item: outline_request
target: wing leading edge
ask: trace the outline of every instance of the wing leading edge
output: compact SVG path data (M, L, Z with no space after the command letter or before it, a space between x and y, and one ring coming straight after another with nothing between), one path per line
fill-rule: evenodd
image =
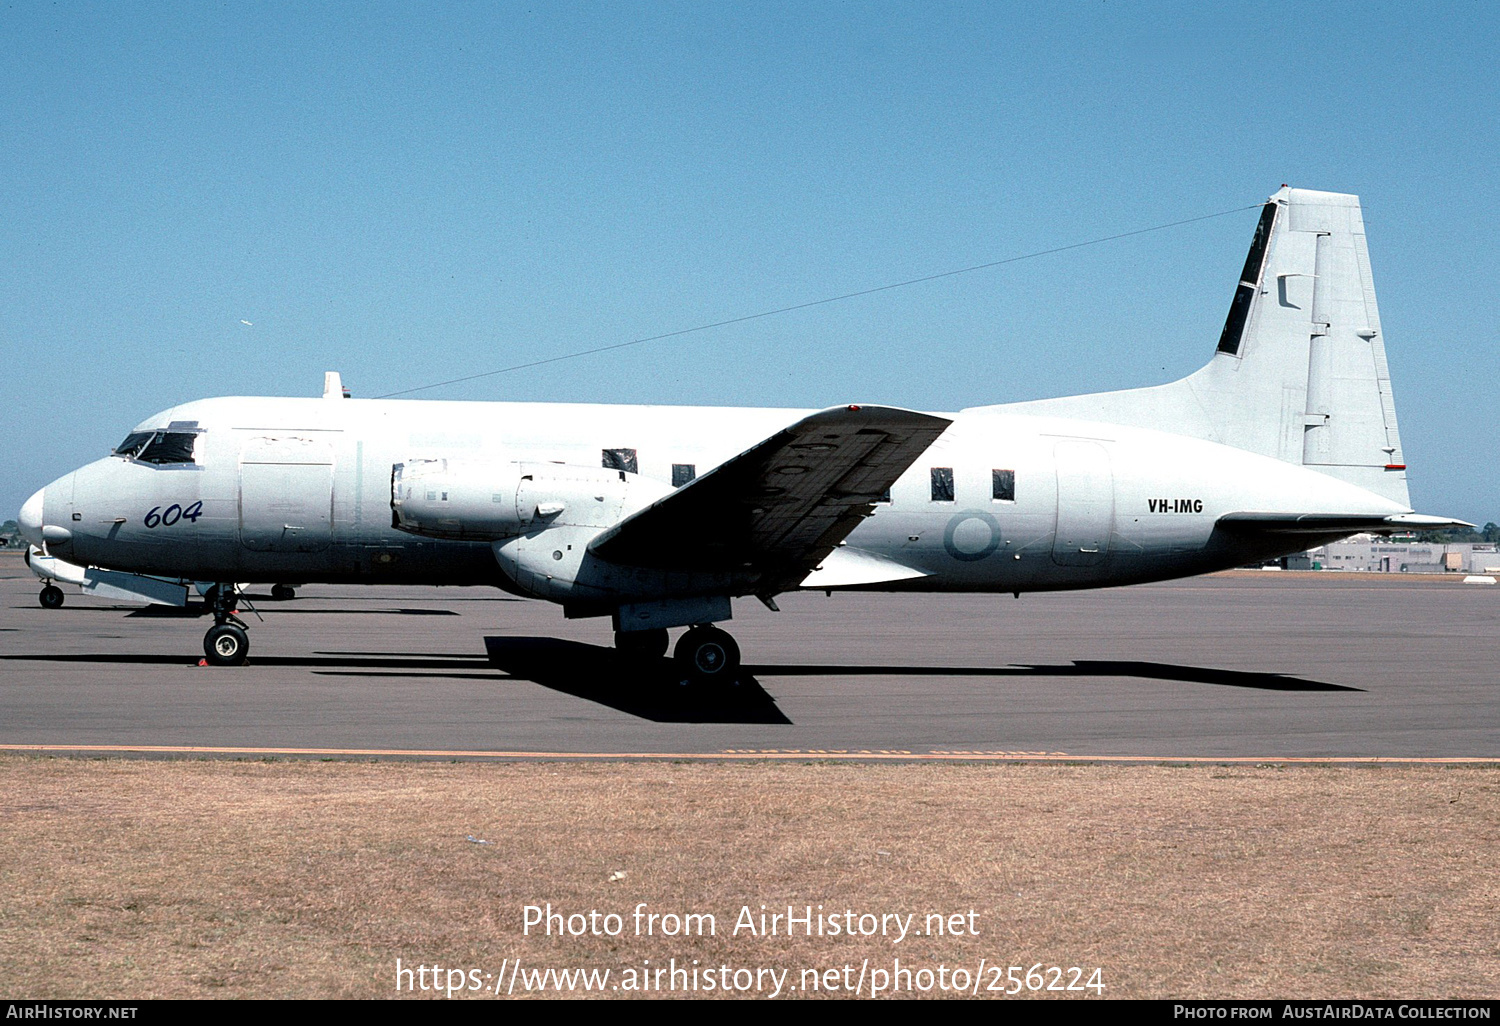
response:
M617 564L671 570L748 574L757 578L753 591L766 597L799 585L874 508L891 486L951 423L949 419L899 408L851 405L832 408L808 416L603 532L588 547L595 556Z

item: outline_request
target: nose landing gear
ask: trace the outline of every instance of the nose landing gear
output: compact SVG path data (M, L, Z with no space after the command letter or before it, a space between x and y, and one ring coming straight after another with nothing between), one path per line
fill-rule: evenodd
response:
M226 666L243 665L248 654L249 642L246 624L235 615L236 590L233 584L217 584L204 595L212 609L216 625L205 633L203 648L209 665Z
M41 591L39 595L39 602L43 609L55 610L63 606L65 598L64 591L52 584L47 584Z
M213 626L206 634L204 641L204 651L209 664L226 666L243 664L247 655L249 644L247 630L233 622Z

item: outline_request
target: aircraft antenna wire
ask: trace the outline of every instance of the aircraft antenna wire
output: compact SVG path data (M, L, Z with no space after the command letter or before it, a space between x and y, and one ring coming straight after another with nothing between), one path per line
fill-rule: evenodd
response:
M1263 207L1264 201L1253 204L1005 258L997 260L759 312L716 321L645 337L581 350L387 393L373 398L386 399L603 353L834 303L996 267L1204 221Z

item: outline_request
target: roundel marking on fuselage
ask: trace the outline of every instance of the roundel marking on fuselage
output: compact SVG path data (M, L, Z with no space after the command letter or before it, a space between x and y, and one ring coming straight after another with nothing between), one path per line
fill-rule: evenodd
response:
M947 523L943 537L943 544L946 551L954 559L967 562L981 560L992 554L1001 544L1001 531L997 520L992 514L982 511L966 511L955 514Z

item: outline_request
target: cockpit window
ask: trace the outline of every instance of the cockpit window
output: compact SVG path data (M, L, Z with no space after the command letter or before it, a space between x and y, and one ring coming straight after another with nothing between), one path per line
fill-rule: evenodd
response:
M115 450L113 454L155 464L189 464L194 462L194 448L196 432L157 431L132 433Z
M168 432L157 433L137 458L145 462L160 464L173 463L194 463L194 444L196 435L192 433Z
M124 457L132 457L137 455L140 451L153 437L154 432L137 432L129 434L114 450L112 454Z

